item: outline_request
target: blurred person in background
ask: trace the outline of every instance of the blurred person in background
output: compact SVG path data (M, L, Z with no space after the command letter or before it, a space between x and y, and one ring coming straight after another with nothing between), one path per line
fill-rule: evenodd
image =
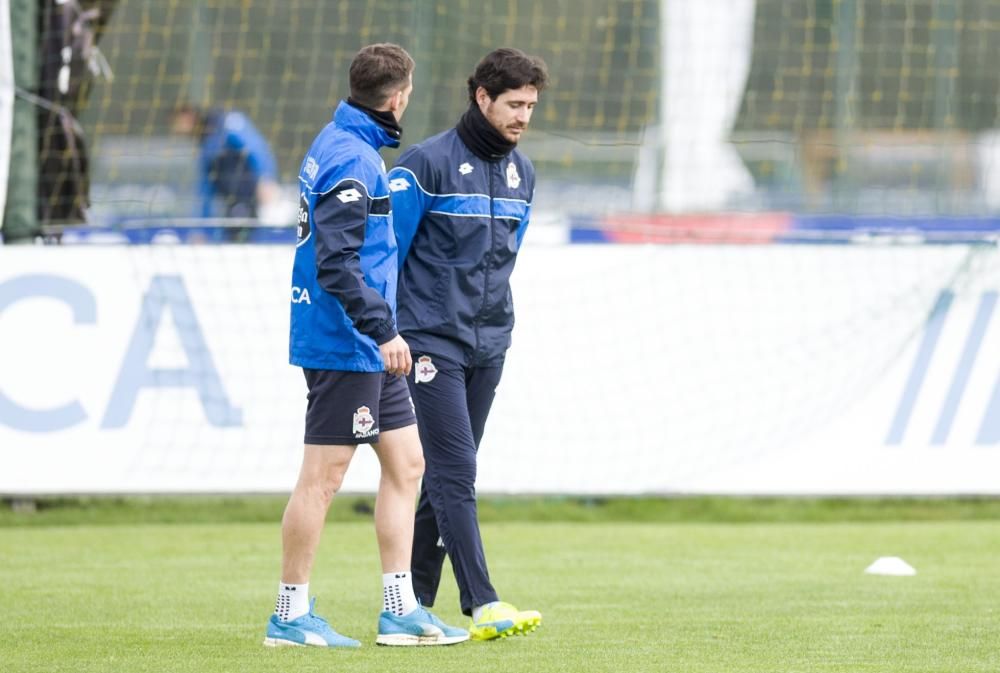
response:
M489 575L479 527L475 488L478 450L502 371L514 319L509 279L528 223L535 181L533 165L517 148L548 78L545 63L516 49L500 48L485 56L467 81L470 106L454 128L406 149L389 175L400 262L398 325L414 356L413 374L408 379L427 465L416 515L413 552L414 591L425 606L434 605L446 553L450 558L460 593L461 610L471 617L471 638L485 640L531 632L541 623L540 612L521 609L500 600Z
M357 647L359 642L336 633L323 618L316 615L309 600L309 579L327 512L359 444L372 444L380 464L381 474L375 508L375 525L383 575L383 611L378 618L378 645L447 645L468 640L469 632L446 625L418 604L413 590L410 565L416 499L424 463L412 403L403 376L411 370L410 350L396 329L395 304L398 267L387 177L379 149L398 146L402 130L399 124L412 90L413 59L395 44L373 44L360 50L350 65L350 97L338 105L332 121L315 138L301 166L299 223L291 292L290 363L302 367L308 388L304 453L299 477L282 520L282 572L275 609L267 625L265 645L312 645L326 647Z
M257 218L268 219L269 210L280 202L277 178L277 164L266 139L245 114L239 111L214 108L203 109L189 104L182 104L172 113L171 126L173 132L191 136L198 142L200 153L198 164L198 200L196 214L201 217Z

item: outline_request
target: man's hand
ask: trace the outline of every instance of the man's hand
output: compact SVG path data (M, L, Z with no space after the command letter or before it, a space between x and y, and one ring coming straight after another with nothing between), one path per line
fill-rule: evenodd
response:
M394 375L401 376L407 376L411 371L412 361L410 350L408 344L398 335L391 340L379 346L386 373Z

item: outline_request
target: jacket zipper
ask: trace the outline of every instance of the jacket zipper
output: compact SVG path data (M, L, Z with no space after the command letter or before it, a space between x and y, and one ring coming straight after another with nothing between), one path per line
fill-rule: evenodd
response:
M483 299L480 310L476 318L475 327L475 334L476 344L475 353L478 353L480 348L479 335L479 328L488 303L489 289L490 269L492 265L494 246L495 227L493 189L494 185L493 165L488 163L489 185L490 220L488 248L484 278L484 288Z

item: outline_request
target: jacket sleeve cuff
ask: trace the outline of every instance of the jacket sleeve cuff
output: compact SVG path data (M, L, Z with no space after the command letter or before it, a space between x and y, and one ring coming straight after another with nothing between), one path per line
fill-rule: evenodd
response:
M375 331L370 335L378 345L382 345L390 341L396 337L398 333L393 320L387 320L379 323Z

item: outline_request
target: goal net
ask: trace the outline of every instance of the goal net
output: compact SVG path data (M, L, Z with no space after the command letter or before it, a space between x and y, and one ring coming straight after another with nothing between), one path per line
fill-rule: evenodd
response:
M297 468L304 388L300 373L286 364L288 293L298 168L307 147L347 91L349 61L362 45L384 41L402 44L416 60L415 89L404 122L403 147L453 126L467 104L466 79L482 55L499 46L514 46L546 59L552 76L521 147L538 169L533 218L513 281L519 323L483 449L483 490L619 492L995 492L1000 411L997 235L1000 227L1000 6L994 0L509 0L66 0L0 0L9 39L0 40L0 150L9 170L2 234L6 243L46 239L64 246L0 247L0 447L19 446L0 492L26 484L37 490L284 490ZM267 145L287 211L270 218L206 211L199 189L199 140L176 124L182 106L240 112ZM111 240L150 243L270 242L278 245L70 246ZM66 465L59 483L36 483L54 460ZM370 489L374 466L368 461L349 486ZM655 245L561 245L567 241ZM93 472L98 448L107 470Z

